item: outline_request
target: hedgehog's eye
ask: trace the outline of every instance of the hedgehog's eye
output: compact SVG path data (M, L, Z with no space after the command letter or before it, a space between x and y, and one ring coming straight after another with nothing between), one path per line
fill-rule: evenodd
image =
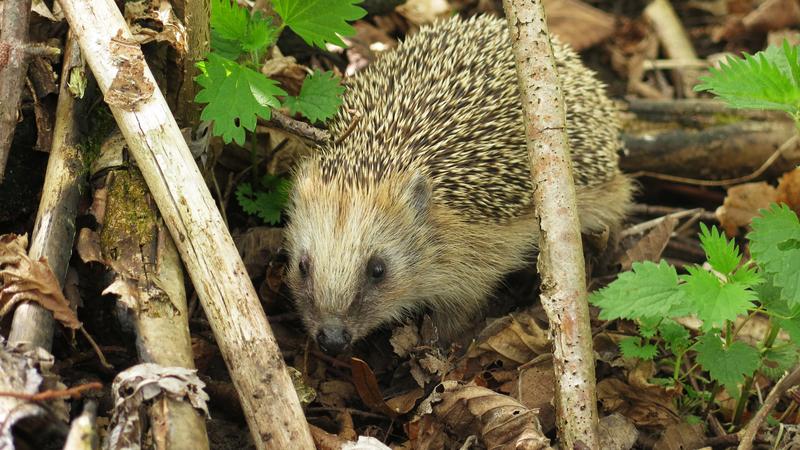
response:
M298 267L301 277L306 278L308 277L309 271L309 259L307 255L303 255L300 259L298 265Z
M383 279L385 274L385 265L382 259L375 257L371 257L367 264L367 275L375 282L379 281Z

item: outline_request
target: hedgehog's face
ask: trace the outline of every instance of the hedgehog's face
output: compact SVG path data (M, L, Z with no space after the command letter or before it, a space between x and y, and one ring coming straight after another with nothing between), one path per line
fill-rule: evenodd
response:
M400 319L419 307L419 295L415 287L424 273L428 233L427 221L430 192L428 181L421 176L402 176L366 189L355 189L338 182L324 183L315 169L306 167L295 176L289 225L286 230L289 255L288 282L307 330L325 352L341 353L352 343L382 325Z

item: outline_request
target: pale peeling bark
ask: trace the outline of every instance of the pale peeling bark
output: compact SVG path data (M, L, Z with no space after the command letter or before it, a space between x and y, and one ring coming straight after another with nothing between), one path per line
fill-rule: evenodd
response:
M538 266L542 281L541 300L550 321L554 344L554 365L558 387L556 397L557 423L561 448L598 448L597 429L598 420L595 390L594 359L586 291L585 268L566 128L564 103L542 5L539 0L503 0L504 8L508 19L510 35L517 65L534 190L535 212L541 232Z
M50 153L43 190L32 235L29 255L32 259L47 258L48 263L59 282L63 285L67 271L75 234L75 221L79 196L79 178L83 165L78 146L79 138L78 119L82 113L76 100L69 91L66 83L71 69L83 65L77 43L70 32L65 49L53 137L53 145ZM51 350L54 324L52 314L40 305L31 302L21 304L15 309L9 341L12 346L23 342Z
M257 449L313 448L313 442L296 393L260 303L240 257L176 123L139 48L135 43L118 9L111 0L62 0L61 4L68 22L78 37L81 48L110 107L177 246L195 287L239 395Z

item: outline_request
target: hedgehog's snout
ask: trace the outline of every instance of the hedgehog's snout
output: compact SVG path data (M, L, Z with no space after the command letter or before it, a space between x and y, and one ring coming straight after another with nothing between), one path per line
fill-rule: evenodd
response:
M317 343L322 351L329 354L336 355L343 353L350 345L352 341L352 335L342 323L326 323L321 326L316 336Z

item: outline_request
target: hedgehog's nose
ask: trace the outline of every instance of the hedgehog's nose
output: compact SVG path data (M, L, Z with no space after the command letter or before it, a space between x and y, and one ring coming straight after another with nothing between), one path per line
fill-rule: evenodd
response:
M342 325L335 324L331 325L323 325L317 334L316 339L319 346L325 353L337 355L343 352L348 347L351 342L352 336Z

